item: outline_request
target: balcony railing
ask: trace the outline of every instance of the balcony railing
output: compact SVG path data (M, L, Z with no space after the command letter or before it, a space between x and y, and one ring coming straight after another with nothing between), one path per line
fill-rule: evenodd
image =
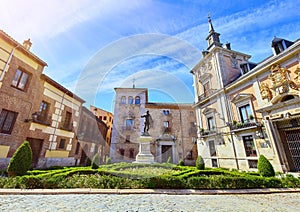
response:
M228 123L227 122L227 126L231 127L230 128L230 130L235 131L243 130L248 129L259 127L263 126L262 119L258 118L253 118L255 119L248 119L243 122L239 121L240 122L234 122L236 121Z
M37 115L37 118L32 119L32 122L38 123L44 125L50 126L52 122L52 117L47 115L39 115L41 114Z
M198 100L199 102L204 100L212 95L217 92L217 89L209 89L209 90L203 93L202 95L198 96Z
M214 135L218 134L217 133L217 130L212 130L206 129L208 130L201 130L200 133L200 137L204 138L202 137L208 137Z
M69 123L63 123L60 128L60 129L68 131L72 131L74 129L73 124L72 124L68 122Z

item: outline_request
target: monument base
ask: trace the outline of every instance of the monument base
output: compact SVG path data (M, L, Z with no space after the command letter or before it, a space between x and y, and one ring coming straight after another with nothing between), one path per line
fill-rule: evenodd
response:
M151 152L150 150L151 140L152 142L152 137L150 136L145 136L141 135L137 140L139 144L139 152L136 157L136 161L133 163L140 163L149 164L154 163L154 157Z

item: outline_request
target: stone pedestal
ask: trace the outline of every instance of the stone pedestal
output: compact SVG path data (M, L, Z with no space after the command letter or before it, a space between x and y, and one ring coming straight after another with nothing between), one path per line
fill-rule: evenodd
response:
M139 144L139 152L136 157L136 161L133 163L142 163L149 164L154 163L154 157L151 152L150 150L151 140L152 142L152 137L150 136L140 136L137 140L137 141Z

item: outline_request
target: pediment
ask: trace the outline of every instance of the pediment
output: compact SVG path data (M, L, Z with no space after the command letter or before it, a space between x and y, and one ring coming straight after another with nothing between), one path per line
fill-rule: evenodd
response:
M206 115L206 114L215 113L216 111L216 109L214 108L206 108L203 110L203 114Z
M247 99L250 99L254 97L252 94L248 93L241 93L237 95L232 99L233 104L234 103L235 104L243 101Z

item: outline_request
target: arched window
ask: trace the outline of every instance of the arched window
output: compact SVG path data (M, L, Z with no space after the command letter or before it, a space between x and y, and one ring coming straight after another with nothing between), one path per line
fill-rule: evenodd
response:
M135 98L135 104L138 105L140 104L140 98L141 97L137 96Z
M121 104L126 104L126 98L127 97L123 96L121 98Z
M128 98L128 104L133 104L133 98L134 97L130 96Z

